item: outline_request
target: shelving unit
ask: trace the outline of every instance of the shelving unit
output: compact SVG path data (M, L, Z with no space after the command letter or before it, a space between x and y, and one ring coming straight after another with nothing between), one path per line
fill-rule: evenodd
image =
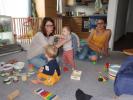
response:
M9 16L4 16L0 15L0 56L16 52L23 50L21 49L23 48L16 43L15 42L14 37L12 31L12 18Z

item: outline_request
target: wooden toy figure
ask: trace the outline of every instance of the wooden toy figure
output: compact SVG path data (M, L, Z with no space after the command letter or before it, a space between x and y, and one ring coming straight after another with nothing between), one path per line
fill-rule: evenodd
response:
M20 95L20 91L18 90L16 90L14 91L7 96L8 100L15 100L16 97Z

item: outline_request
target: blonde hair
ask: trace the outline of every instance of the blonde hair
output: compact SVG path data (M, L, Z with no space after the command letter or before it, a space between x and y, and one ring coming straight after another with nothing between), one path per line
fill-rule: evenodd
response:
M57 57L56 56L58 51L57 47L56 47L53 45L49 45L51 44L48 45L44 47L45 51L45 54L49 55L47 56L51 58Z

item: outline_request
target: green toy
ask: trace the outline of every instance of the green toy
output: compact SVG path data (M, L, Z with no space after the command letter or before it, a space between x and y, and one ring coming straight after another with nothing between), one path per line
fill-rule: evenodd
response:
M108 80L108 76L109 68L110 64L108 63L106 63L104 67L102 72L99 72L98 81L100 82L104 82Z

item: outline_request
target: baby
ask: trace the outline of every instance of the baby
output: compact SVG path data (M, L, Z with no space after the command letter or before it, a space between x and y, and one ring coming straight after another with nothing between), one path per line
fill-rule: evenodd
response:
M74 45L76 45L76 42L77 44L78 47L79 45L79 41L78 44L77 41L80 39L76 37L79 37L74 33L72 33L70 27L68 26L64 26L62 30L62 34L60 35L56 35L59 39L58 43L59 42L62 44L63 48L63 56L62 54L63 62L63 67L68 70L68 66L71 66L72 68L72 70L74 70L76 66L75 65L74 57L75 55L74 56L75 52ZM74 39L75 41L75 42L73 41ZM76 38L71 38L74 37Z
M32 81L34 84L43 83L44 85L51 86L53 85L60 80L60 76L61 74L60 69L55 57L56 57L58 50L54 45L48 45L44 48L45 50L45 55L48 61L48 63L40 68L37 74L37 78L36 80L32 80Z

